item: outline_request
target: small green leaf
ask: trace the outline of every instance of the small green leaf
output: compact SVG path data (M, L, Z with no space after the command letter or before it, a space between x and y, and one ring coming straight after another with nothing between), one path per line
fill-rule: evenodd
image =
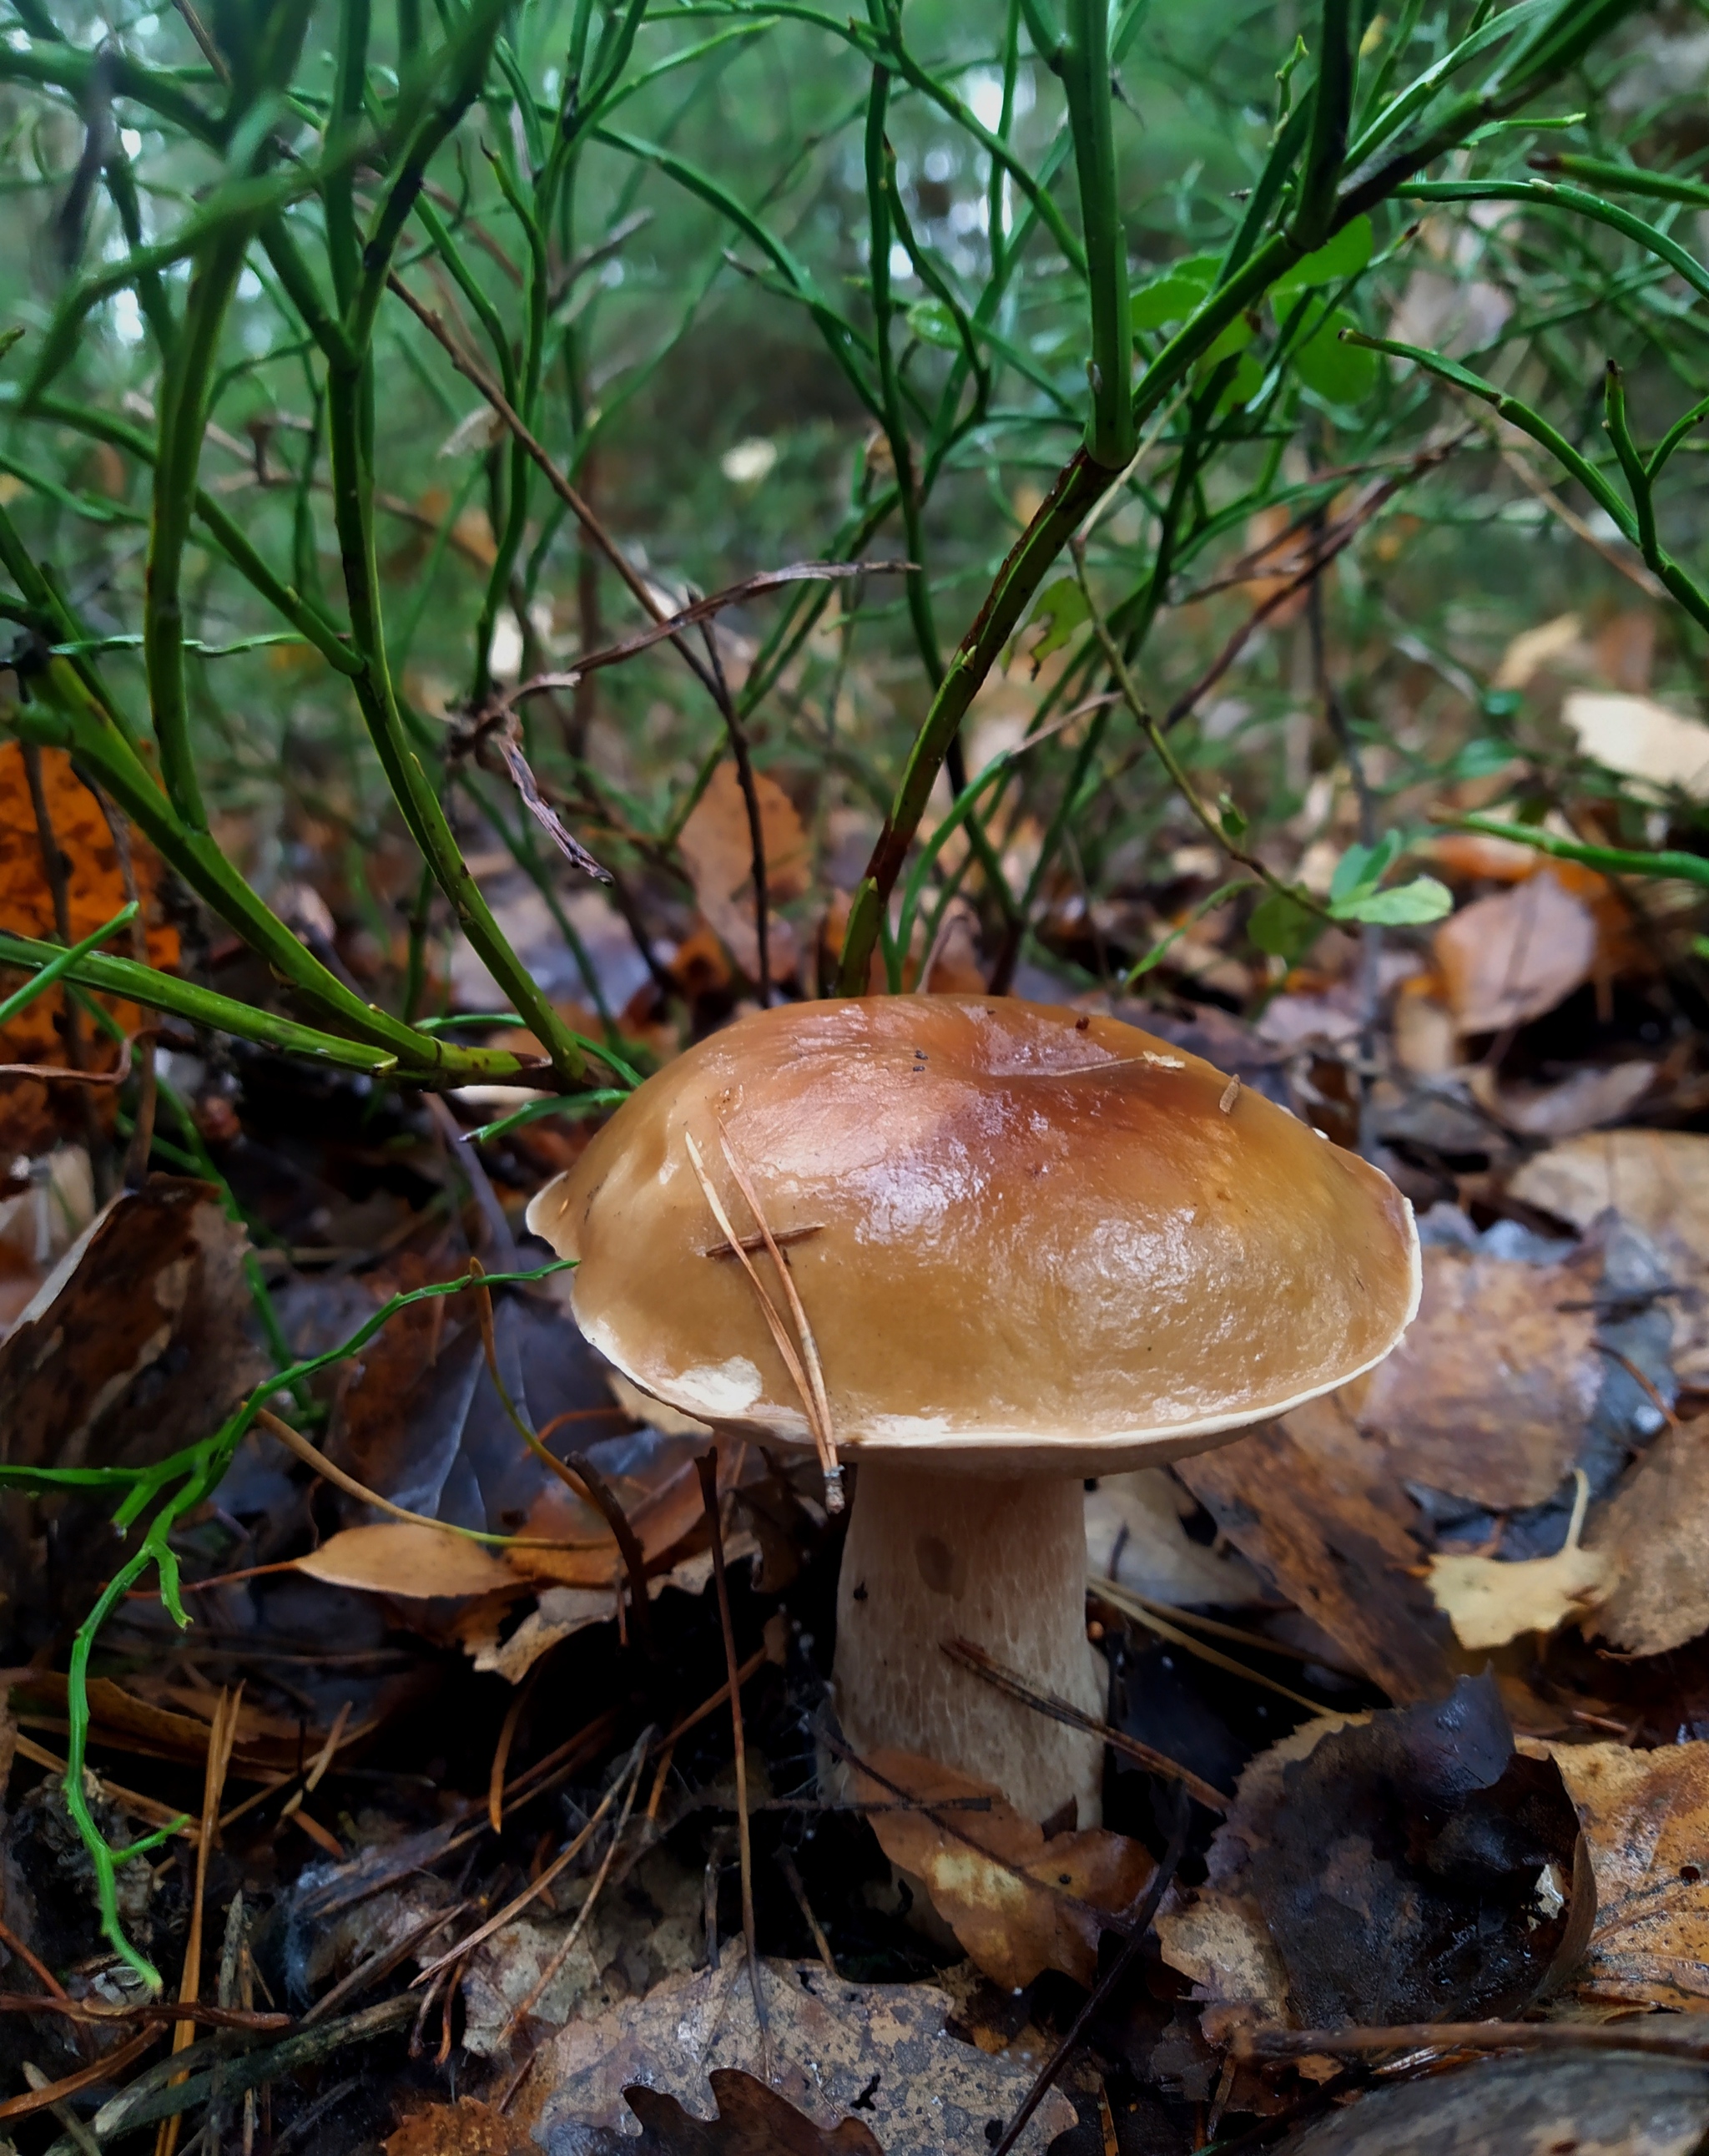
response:
M1453 898L1447 887L1434 877L1424 875L1389 890L1365 891L1341 904L1331 904L1330 911L1334 918L1381 926L1416 926L1442 919L1453 910Z
M1218 409L1222 413L1245 406L1256 393L1265 377L1266 369L1263 361L1256 353L1249 351L1242 354L1226 387L1219 400Z
M1134 331L1157 329L1186 318L1201 305L1213 286L1219 264L1218 256L1207 254L1185 259L1140 287L1131 297L1131 320Z
M1401 850L1401 834L1391 829L1374 845L1351 844L1337 864L1328 890L1329 902L1333 906L1378 886Z
M1481 736L1466 743L1458 752L1443 776L1450 780L1469 780L1490 777L1506 769L1514 761L1514 751L1511 744Z
M1274 300L1301 290L1338 282L1357 275L1368 264L1373 251L1373 234L1368 216L1357 216L1321 248L1306 256L1278 280L1271 292Z
M1085 594L1073 578L1061 578L1052 583L1041 593L1031 619L1034 623L1049 623L1045 634L1031 649L1029 658L1034 667L1052 653L1065 645L1075 630L1090 619L1090 611Z
M1298 963L1316 941L1323 926L1321 916L1285 892L1271 891L1254 910L1248 921L1248 934L1258 949L1292 963Z
M1226 837L1237 841L1243 838L1250 827L1249 821L1227 791L1224 790L1219 797L1218 807L1219 827Z
M1363 401L1377 388L1380 377L1378 355L1367 347L1341 342L1339 331L1359 326L1347 310L1337 309L1324 324L1293 356L1296 372L1302 384L1330 403L1348 407Z
M907 309L906 318L911 331L921 342L944 349L959 350L962 342L952 311L940 300L927 297Z

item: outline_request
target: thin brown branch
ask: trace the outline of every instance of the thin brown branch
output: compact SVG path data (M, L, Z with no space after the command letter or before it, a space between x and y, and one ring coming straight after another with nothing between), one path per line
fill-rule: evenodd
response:
M942 1650L951 1660L1014 1700L1054 1720L1096 1735L1103 1743L1155 1774L1178 1784L1201 1804L1219 1814L1226 1812L1232 1799L1172 1758L1095 1717L1088 1715L1057 1695L1039 1691L999 1663L973 1642L959 1637L941 1642Z
M1687 2032L1675 2016L1665 2017L1674 2025L1665 2031L1654 2028L1655 2016L1637 2013L1619 2023L1522 2022L1427 2023L1337 2030L1299 2030L1265 2024L1236 2029L1231 2040L1234 2056L1241 2060L1275 2059L1315 2056L1360 2058L1388 2052L1522 2050L1625 2051L1698 2061L1709 2058L1709 2032Z
M741 1702L741 1682L727 1587L717 1486L718 1454L715 1447L697 1457L695 1463L711 1540L714 1582L725 1650L733 1736L743 1931L749 1976L761 2040L763 2079L771 2080L771 2039L761 1968L757 1954L744 1723Z

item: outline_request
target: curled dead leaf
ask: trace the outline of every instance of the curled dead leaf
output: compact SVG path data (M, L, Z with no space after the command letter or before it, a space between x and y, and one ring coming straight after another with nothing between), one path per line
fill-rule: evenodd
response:
M733 760L720 763L680 834L679 849L701 912L746 973L754 976L759 965L752 889L753 849L747 809ZM768 900L774 903L803 896L809 883L808 839L793 804L780 786L765 773L754 773L754 788L759 810ZM793 934L787 922L774 917L768 923L773 976L793 973L798 956Z
M1591 976L1597 953L1597 922L1590 906L1550 870L1537 874L1508 891L1475 901L1444 921L1434 937L1434 959L1461 1034L1494 1033L1533 1019L1555 1008Z
M921 1804L973 1797L989 1798L989 1810L960 1810L943 1814L944 1825L922 1811L880 1810L870 1818L881 1847L894 1863L921 1880L934 1907L977 1964L999 1984L1019 1988L1052 1967L1088 1985L1096 1980L1099 1925L1094 1910L1123 1912L1141 1894L1154 1866L1141 1844L1104 1830L1092 1830L1045 1838L1041 1826L1017 1813L993 1789L928 1759L900 1750L885 1749L870 1755L874 1777L854 1773L862 1800L893 1804L897 1788Z
M429 1526L389 1522L344 1529L296 1561L295 1568L325 1584L406 1599L459 1598L522 1592L527 1584L505 1561L466 1537Z

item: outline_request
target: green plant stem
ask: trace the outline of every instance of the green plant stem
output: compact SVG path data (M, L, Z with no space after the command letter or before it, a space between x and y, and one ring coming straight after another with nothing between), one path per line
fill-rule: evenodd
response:
M1488 816L1468 815L1444 819L1449 828L1504 839L1530 847L1545 855L1616 875L1629 875L1650 879L1678 879L1709 889L1709 857L1674 850L1645 851L1599 846L1561 837L1515 821Z
M0 1001L0 1029L7 1025L51 986L74 968L78 962L136 918L141 908L136 901L131 901L103 926L69 947L60 949L23 986ZM0 936L0 955L7 946L20 940ZM44 949L54 949L53 946L40 946Z
M1002 567L985 602L952 660L910 753L869 865L853 900L837 977L839 993L863 993L883 916L944 758L972 701L1066 538L1115 476L1081 449L1059 474L1051 492Z
M1134 452L1137 430L1131 391L1132 332L1129 315L1127 241L1119 208L1113 131L1107 0L1067 0L1067 37L1060 49L1060 69L1066 95L1075 157L1085 248L1091 317L1091 357L1087 372L1092 393L1085 446L1093 463L1112 470L1124 467Z

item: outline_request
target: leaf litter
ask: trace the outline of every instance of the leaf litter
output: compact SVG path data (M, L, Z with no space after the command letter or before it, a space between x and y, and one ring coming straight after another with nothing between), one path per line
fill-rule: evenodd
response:
M208 1438L287 1361L331 1360L267 1394L219 1489L177 1531L187 1630L140 1589L118 1604L77 1688L59 1647L122 1553L106 1501L75 1485L3 1505L13 1639L0 2030L0 2127L64 2111L102 2147L176 2104L224 2147L263 2121L333 2151L881 2156L991 2148L1038 2098L1015 2147L1178 2156L1230 2131L1265 2131L1305 2152L1422 2147L1559 2146L1563 2121L1608 2119L1658 2151L1694 2146L1706 2118L1701 2067L1624 2052L1473 2057L1463 2025L1619 2040L1706 2010L1709 1634L1706 1138L1691 1128L1569 1129L1691 1083L1689 1066L1630 1055L1592 1074L1527 1060L1563 1003L1637 967L1600 880L1541 875L1478 843L1438 859L1465 901L1419 957L1384 976L1385 1011L1440 1007L1454 1055L1504 1028L1495 1063L1419 1076L1393 1059L1369 1096L1377 1142L1420 1209L1424 1309L1401 1351L1373 1374L1218 1450L1088 1489L1089 1625L1110 1672L1103 1825L1030 1820L941 1761L842 1748L829 1675L839 1529L816 1472L659 1413L603 1365L570 1322L561 1276L480 1289L473 1275L532 1270L521 1208L580 1143L577 1126L538 1123L474 1147L446 1119L244 1051L223 1069L174 1049L198 1168L96 1204L89 1153L56 1127L0 1226L20 1289L0 1358L8 1458L61 1470L152 1473ZM1210 1003L1160 1003L1143 1021L1347 1141L1359 1007L1347 954L1289 978L1257 1030ZM756 957L747 807L730 764L717 765L684 834L702 937L690 1024L715 1024ZM175 2055L96 1919L97 1881L61 1783L75 1738L94 1819L115 1849L165 1837L115 1873L126 1932L205 2013ZM773 965L791 963L813 853L791 797L759 773ZM710 1448L729 1601L726 1631L696 1461ZM1183 1783L1203 1798L1171 1851ZM201 1980L176 1977L199 1931ZM1357 2049L1391 2027L1410 2050Z

